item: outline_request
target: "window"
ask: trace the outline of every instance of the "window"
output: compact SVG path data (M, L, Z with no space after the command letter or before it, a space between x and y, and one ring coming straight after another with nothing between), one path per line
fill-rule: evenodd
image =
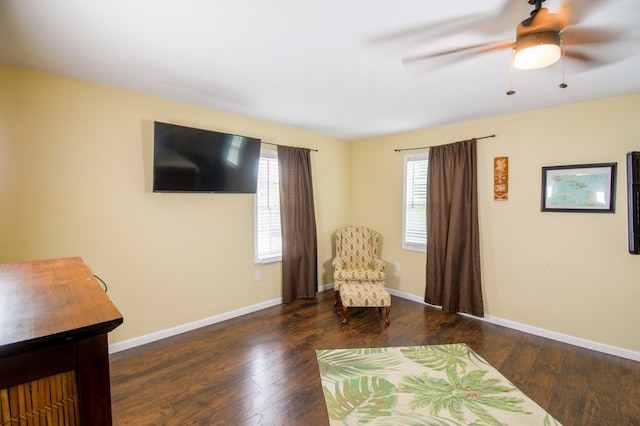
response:
M279 180L277 153L274 151L262 149L259 164L257 190L255 200L255 257L257 263L267 263L281 260L282 252L282 243L280 217Z
M405 156L404 171L404 195L403 218L403 236L402 245L403 249L426 252L427 225L426 220L428 159L426 152L421 154L411 154Z

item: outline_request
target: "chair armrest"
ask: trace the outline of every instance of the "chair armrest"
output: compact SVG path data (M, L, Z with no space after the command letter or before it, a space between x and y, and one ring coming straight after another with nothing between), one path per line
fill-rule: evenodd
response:
M332 265L336 270L340 270L344 268L343 260L341 258L337 257L333 259L332 264Z
M380 259L376 258L372 260L372 268L375 270L380 271L384 271L386 263Z

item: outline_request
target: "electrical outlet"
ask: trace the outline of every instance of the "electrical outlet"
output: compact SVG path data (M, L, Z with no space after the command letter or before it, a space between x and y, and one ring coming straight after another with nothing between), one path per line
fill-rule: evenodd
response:
M260 271L255 271L255 281L260 281L261 279L261 275Z
M396 272L400 271L400 264L399 262L395 262L394 267L394 268Z

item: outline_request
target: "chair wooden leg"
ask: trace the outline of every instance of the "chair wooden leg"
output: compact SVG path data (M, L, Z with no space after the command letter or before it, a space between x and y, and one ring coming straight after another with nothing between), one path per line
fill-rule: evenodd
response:
M337 306L340 301L339 291L335 291L334 289L334 306Z
M344 306L343 304L342 308L343 316L342 323L345 324L347 323L347 306Z
M392 307L388 306L385 309L385 321L388 326L390 323L389 317L390 309Z

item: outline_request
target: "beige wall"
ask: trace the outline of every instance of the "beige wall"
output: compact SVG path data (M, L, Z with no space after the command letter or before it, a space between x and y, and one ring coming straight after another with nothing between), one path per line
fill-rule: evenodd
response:
M384 237L382 255L388 265L389 287L419 297L424 297L426 256L401 249L403 154L393 149L437 145L475 137L496 134L495 138L478 141L478 173L482 268L486 314L490 316L638 352L640 348L640 334L636 329L640 321L640 257L628 254L627 237L626 152L640 150L640 96L634 95L519 114L355 142L352 154L352 165L359 172L352 177L353 202L349 218L351 222L369 225L380 231ZM615 214L556 213L540 212L541 167L545 166L602 162L618 162ZM494 201L492 197L493 157L509 156L509 201ZM400 272L393 272L393 262L400 262Z
M273 143L320 149L312 154L312 162L319 245L320 285L332 282L332 271L327 269L332 255L332 231L346 222L348 205L348 170L350 147L349 143L277 125L106 87L22 69L0 66L0 263L56 257L81 256L91 269L109 284L109 294L123 314L126 322L109 336L111 344L281 297L280 264L255 265L253 255L253 196L244 194L156 194L151 192L152 138L154 120L254 136ZM261 270L261 281L255 282L253 273Z
M279 264L255 265L253 261L253 200L251 195L159 194L151 193L152 124L155 120L255 136L274 143L320 149L312 155L318 229L320 284L331 283L332 234L336 228L351 223L372 226L383 234L382 256L388 263L389 287L416 297L424 296L425 254L401 250L403 154L393 149L446 143L475 136L498 135L478 142L481 238L486 312L491 316L640 352L638 301L640 297L640 257L627 254L625 153L640 148L639 95L628 96L349 143L251 119L28 70L0 66L0 262L80 255L96 274L109 283L109 294L123 314L126 322L109 336L112 344L281 297ZM619 162L616 214L568 214L539 212L541 166L611 161ZM492 201L492 159L496 156L510 156L510 201ZM401 262L401 272L393 272L392 262ZM262 281L254 281L254 271L261 270Z

